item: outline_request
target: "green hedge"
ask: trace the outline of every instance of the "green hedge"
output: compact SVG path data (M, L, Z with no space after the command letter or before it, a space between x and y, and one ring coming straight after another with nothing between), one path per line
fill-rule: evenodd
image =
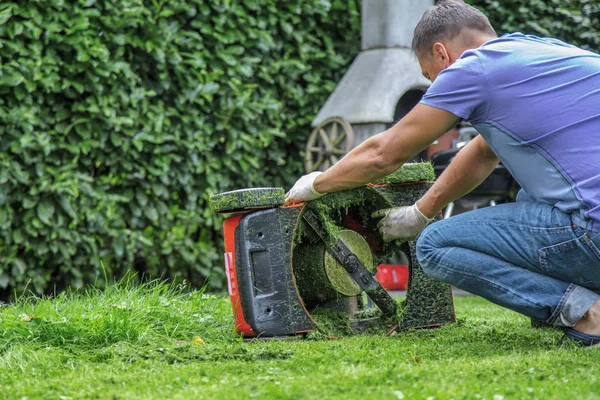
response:
M109 278L133 270L152 276L178 279L201 285L208 274L215 288L223 284L221 218L211 215L206 202L211 194L240 187L263 186L288 186L302 172L300 151L310 130L310 122L360 48L360 22L356 0L118 0L51 0L0 2L0 285L0 297L27 288L38 293L103 280L102 263Z
M499 35L508 32L519 32L541 36L554 37L570 43L596 52L600 51L600 3L594 0L468 0L466 2L480 8L488 17Z

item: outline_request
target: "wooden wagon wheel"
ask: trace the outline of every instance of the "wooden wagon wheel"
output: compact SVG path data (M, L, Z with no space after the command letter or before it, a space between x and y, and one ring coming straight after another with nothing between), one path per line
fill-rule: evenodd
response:
M309 173L318 170L324 171L334 164L354 147L355 139L354 133L351 125L344 119L340 117L334 117L326 120L317 126L311 133L306 145L305 166L306 173Z

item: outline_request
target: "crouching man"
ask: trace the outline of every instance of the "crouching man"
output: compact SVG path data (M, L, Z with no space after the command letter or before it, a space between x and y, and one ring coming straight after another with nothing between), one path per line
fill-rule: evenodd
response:
M427 274L513 310L563 328L567 337L588 347L600 342L600 269L600 56L557 40L514 33L498 37L487 19L481 12L459 0L443 0L426 12L416 27L412 46L425 76L433 82L419 104L392 128L367 140L324 173L316 172L302 177L287 194L287 201L309 201L329 192L353 188L373 181L394 171L463 119L469 121L481 134L462 149L428 192L415 205L379 211L380 230L385 240L414 238L421 233L417 243L417 254L422 267ZM500 160L523 188L514 203L476 210L428 225L435 215L450 202L473 190L488 176Z

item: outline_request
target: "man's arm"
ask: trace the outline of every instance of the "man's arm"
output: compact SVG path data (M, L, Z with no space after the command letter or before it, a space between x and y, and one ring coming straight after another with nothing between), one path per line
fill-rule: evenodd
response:
M414 239L432 220L439 211L450 202L473 190L493 171L499 160L481 136L477 136L458 153L455 158L427 192L415 205L381 210L374 213L372 217L384 217L378 222L378 227L384 240L401 240L406 241Z
M320 193L325 193L354 188L366 184L393 172L458 123L459 118L453 114L443 110L421 104L419 104L394 126L388 130L370 138L354 149L338 162L322 174L318 176L313 185L315 190Z
M428 218L433 218L444 206L470 192L482 183L490 174L500 161L481 136L477 136L462 149L459 152L435 183L427 192L416 204L420 212Z

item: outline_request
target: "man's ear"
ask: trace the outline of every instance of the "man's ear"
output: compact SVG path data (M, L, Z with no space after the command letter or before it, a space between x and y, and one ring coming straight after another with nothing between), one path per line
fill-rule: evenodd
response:
M433 46L433 58L436 64L440 66L442 70L447 68L451 63L450 57L447 49L445 45L440 42L436 42Z

